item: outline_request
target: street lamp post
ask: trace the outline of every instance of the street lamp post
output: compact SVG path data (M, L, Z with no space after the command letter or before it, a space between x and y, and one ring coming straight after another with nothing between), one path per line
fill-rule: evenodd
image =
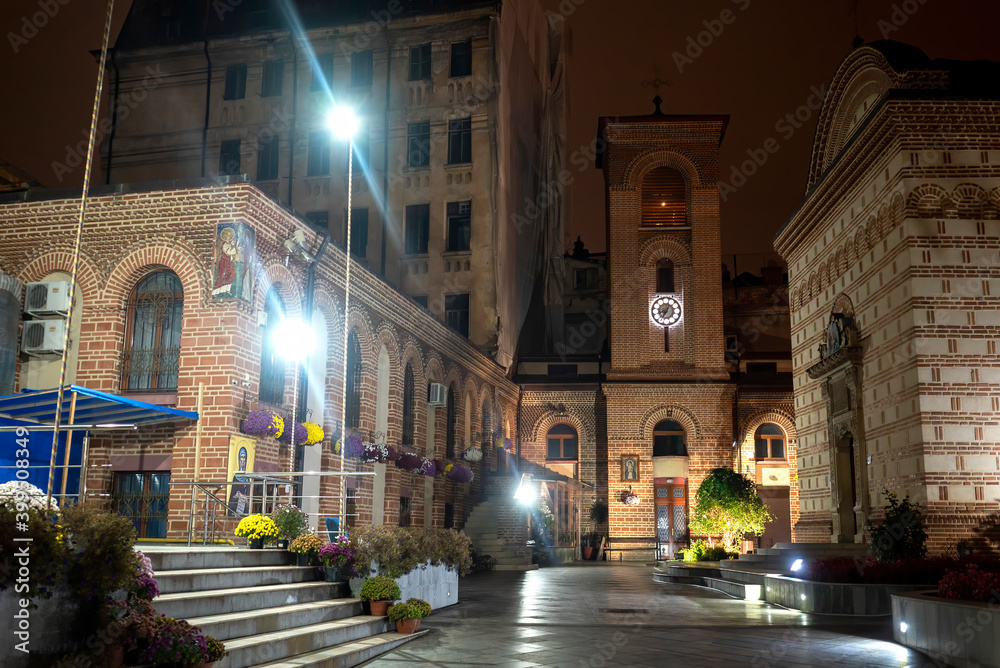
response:
M349 330L348 320L351 255L352 192L353 186L353 138L358 126L358 120L353 111L346 107L338 106L333 109L328 118L328 125L331 131L341 139L348 139L348 193L345 238L346 249L345 266L343 330L343 370L340 419L340 433L342 441L340 455L340 472L344 473L344 463L346 443L346 414L348 370L347 365L347 354ZM340 509L338 523L338 535L343 535L346 522L346 483L344 475L339 475Z

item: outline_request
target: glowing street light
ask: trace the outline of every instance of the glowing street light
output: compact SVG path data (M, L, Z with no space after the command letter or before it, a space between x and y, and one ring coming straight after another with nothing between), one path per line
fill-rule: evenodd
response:
M329 114L327 122L330 129L339 139L352 139L359 126L359 120L350 108L342 106L336 106Z
M531 478L531 474L522 474L519 484L515 492L514 497L516 500L525 505L529 505L534 501L536 494Z
M295 434L297 406L298 381L301 362L307 358L314 348L315 338L311 329L308 324L297 318L286 318L276 325L272 334L272 340L280 354L285 360L294 362L292 406L290 432L289 461L289 472L295 472ZM290 494L291 486L287 489Z

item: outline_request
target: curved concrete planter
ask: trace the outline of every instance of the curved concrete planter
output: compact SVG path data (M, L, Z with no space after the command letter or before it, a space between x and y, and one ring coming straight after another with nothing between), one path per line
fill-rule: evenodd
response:
M787 608L809 613L867 616L889 616L892 612L891 594L927 589L925 585L887 585L815 582L780 575L768 574L765 580L764 598L767 602L777 604Z
M425 568L419 567L396 580L401 590L401 596L400 600L405 601L411 598L418 598L424 600L430 604L434 610L458 603L458 584L459 576L456 570L449 571L447 566L442 565L434 566L427 564ZM351 588L352 596L356 597L365 578L351 578L349 583ZM376 570L378 564L373 564Z
M78 649L81 640L70 632L74 627L79 608L77 601L60 586L49 599L34 598L38 608L28 608L28 613L21 613L20 601L24 594L16 594L12 587L0 594L0 614L8 631L7 638L0 649L0 666L12 666L28 665L28 654L16 650L15 646L28 639L27 649L33 653L49 653L70 652ZM20 629L28 635L19 638L15 633ZM28 615L17 619L17 614Z
M892 594L892 611L893 637L897 643L926 653L939 665L947 665L962 668L990 668L1000 666L1000 613L1000 604L994 602L986 603L962 601L941 598L932 592Z

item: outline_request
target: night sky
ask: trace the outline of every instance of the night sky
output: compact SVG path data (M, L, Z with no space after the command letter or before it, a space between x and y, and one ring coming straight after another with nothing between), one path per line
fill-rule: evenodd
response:
M569 192L566 248L579 233L592 251L604 250L604 183L591 158L598 116L650 114L655 89L640 85L645 80L670 80L672 85L660 88L665 113L732 115L722 149L722 178L771 137L781 146L723 205L723 253L771 252L771 238L802 198L817 113L797 128L783 119L826 87L855 37L854 0L698 0L542 0L545 7L566 14L572 36L569 69L570 102L567 166L574 176ZM67 144L80 142L88 128L97 67L89 51L99 47L105 5L99 0L8 0L1 4L0 90L4 90L0 158L24 170L49 187L80 186L83 168L76 169L59 183L51 163L65 160ZM860 0L860 36L869 41L886 37L918 46L931 58L1000 60L1000 41L995 36L1000 19L1000 3L995 0ZM53 15L33 36L23 21L47 7ZM118 0L113 35L120 28L131 2Z

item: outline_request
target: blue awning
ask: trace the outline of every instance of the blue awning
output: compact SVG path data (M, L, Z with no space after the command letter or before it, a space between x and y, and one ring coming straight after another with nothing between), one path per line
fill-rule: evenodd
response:
M69 385L64 388L61 425L69 425L73 393L77 393L73 423L79 425L116 425L139 426L199 419L198 413L148 403L75 385ZM18 394L0 397L0 425L53 425L55 418L58 388L42 390L26 390Z

